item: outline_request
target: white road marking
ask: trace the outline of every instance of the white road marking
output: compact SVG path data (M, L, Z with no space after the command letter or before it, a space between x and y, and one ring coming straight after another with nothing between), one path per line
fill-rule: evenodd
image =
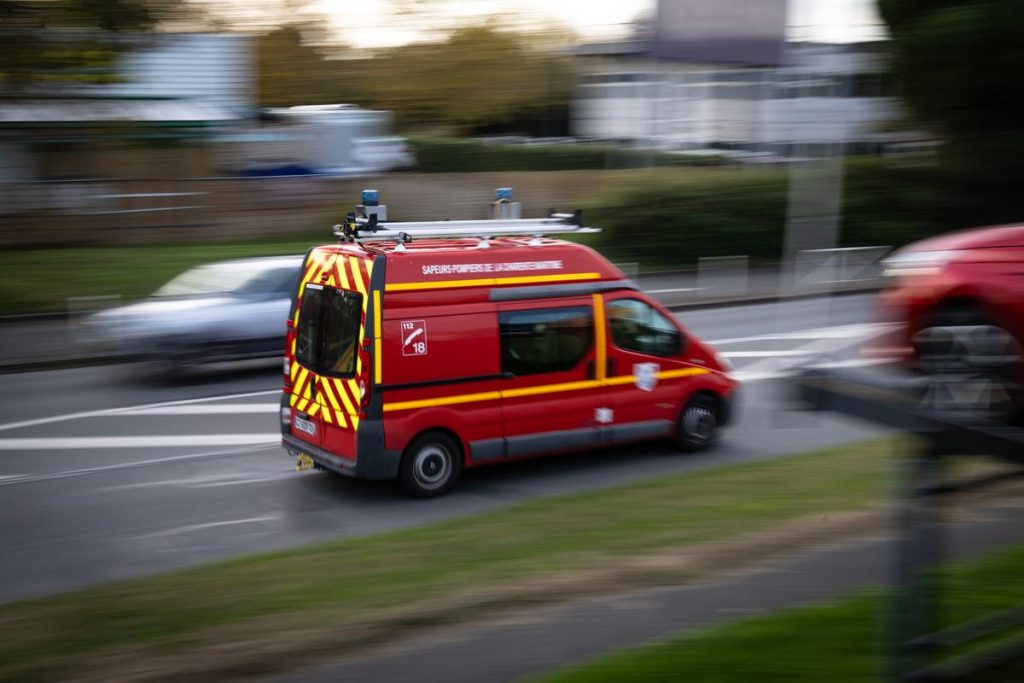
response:
M704 288L696 287L690 287L688 288L672 288L666 289L644 290L646 294L658 294L673 293L690 292L699 291Z
M234 479L228 479L220 481L212 481L204 483L198 483L190 485L196 488L219 487L225 486L242 485L272 481L283 479L290 479L296 476L295 468L291 467L286 473L269 476Z
M107 436L18 438L0 439L0 450L81 450L111 448L140 448L261 445L281 442L280 432L253 434L172 435L150 436Z
M884 323L864 323L808 329L789 332L730 338L708 341L707 343L713 346L718 346L758 341L793 340L806 339L810 340L856 338L866 335L880 333L898 326L900 324Z
M71 413L9 423L0 425L0 431L93 417L130 412L134 410L193 404L218 401L226 401L257 396L280 395L281 389L269 390L172 401L152 403L123 407Z
M256 448L244 447L226 449L176 456L121 463L111 465L77 469L45 474L31 475L8 475L0 480L0 486L46 481L97 474L113 471L185 461L218 457L269 450L277 445Z
M193 415L216 414L237 414L278 413L280 406L276 401L272 403L222 404L202 405L187 405L154 407L133 409L116 414L118 415Z
M760 371L750 370L733 371L728 374L734 378L745 383L749 383L792 376L794 372L794 368L778 368L776 369ZM807 367L812 368L826 368L830 369L839 368L864 367L891 363L892 359L866 358L855 358L843 360L817 363Z
M155 538L185 534L217 527L261 523L275 521L282 518L282 514L273 514L254 517L199 524L187 525L133 537L136 539Z
M252 484L291 478L295 476L294 467L288 471L268 476L254 477L247 477L236 474L222 475L212 475L188 478L158 480L105 487L99 490L108 492L159 487L169 487L176 486L194 488L202 488Z
M888 358L855 358L845 360L833 361L816 364L811 367L822 368L835 368L858 367L889 364L894 362L894 359Z
M790 357L805 356L809 353L796 348L795 350L774 350L752 351L718 352L718 355L725 358L750 358L773 357Z

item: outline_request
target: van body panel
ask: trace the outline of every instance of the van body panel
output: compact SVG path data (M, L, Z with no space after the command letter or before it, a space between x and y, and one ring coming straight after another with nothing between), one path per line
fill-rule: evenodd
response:
M384 386L399 386L430 382L444 383L454 379L478 376L496 375L500 373L498 340L494 332L497 325L497 314L494 310L469 313L447 312L433 315L414 310L405 315L383 321L382 351L382 378Z
M642 292L614 266L588 247L558 240L505 237L484 244L475 239L415 240L402 250L380 242L327 245L310 249L296 294L285 353L290 363L283 402L291 407L292 423L282 426L284 444L290 452L306 452L319 466L351 476L393 480L398 474L403 452L418 435L439 429L450 434L461 444L464 465L469 467L522 458L673 435L681 410L695 393L706 390L722 398L724 420L737 382L727 375L712 350L684 330L672 314ZM317 341L321 354L300 362L299 344L329 326L329 318L312 332L302 325L305 289L323 290L326 304L311 300L306 316L341 302L360 301L356 354L337 354L338 333ZM296 417L315 425L315 434L297 431ZM346 373L321 366L324 358L332 359Z
M501 339L502 371L509 374L501 383L501 404L508 457L590 448L599 444L594 411L600 399L600 389L595 382L595 353L593 303L591 297L579 297L512 302L499 305L499 335Z

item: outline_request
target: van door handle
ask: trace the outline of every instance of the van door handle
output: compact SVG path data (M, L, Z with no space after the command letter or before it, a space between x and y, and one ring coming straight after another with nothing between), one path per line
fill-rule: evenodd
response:
M587 373L586 375L587 379L595 379L595 361L592 359L587 362Z
M607 361L607 371L606 373L608 377L614 376L616 365L615 359L609 358Z

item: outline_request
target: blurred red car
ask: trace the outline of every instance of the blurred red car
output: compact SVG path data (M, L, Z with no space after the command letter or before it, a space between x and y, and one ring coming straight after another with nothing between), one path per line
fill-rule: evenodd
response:
M954 403L967 402L992 414L1020 413L1022 364L1021 342L1024 338L1024 224L965 230L932 238L903 247L883 263L889 284L880 297L884 317L890 321L905 323L887 349L913 368L924 373L940 373L957 378Z

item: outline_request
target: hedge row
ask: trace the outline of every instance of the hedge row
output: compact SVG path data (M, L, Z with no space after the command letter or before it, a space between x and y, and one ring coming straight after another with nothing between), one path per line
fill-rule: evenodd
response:
M598 144L568 144L535 146L486 144L472 140L437 137L413 137L408 140L416 155L418 171L428 173L464 172L572 170L617 168L640 168L652 166L698 166L717 165L722 162L718 158L659 153Z
M765 170L673 178L660 172L596 198L585 207L587 223L604 228L598 246L618 257L634 259L648 264L681 265L704 256L748 255L756 261L778 261L782 256L789 196L790 174L782 170ZM963 177L926 159L889 157L850 160L844 172L839 246L897 246L950 230L1022 220L1024 213L1011 188L998 188Z

